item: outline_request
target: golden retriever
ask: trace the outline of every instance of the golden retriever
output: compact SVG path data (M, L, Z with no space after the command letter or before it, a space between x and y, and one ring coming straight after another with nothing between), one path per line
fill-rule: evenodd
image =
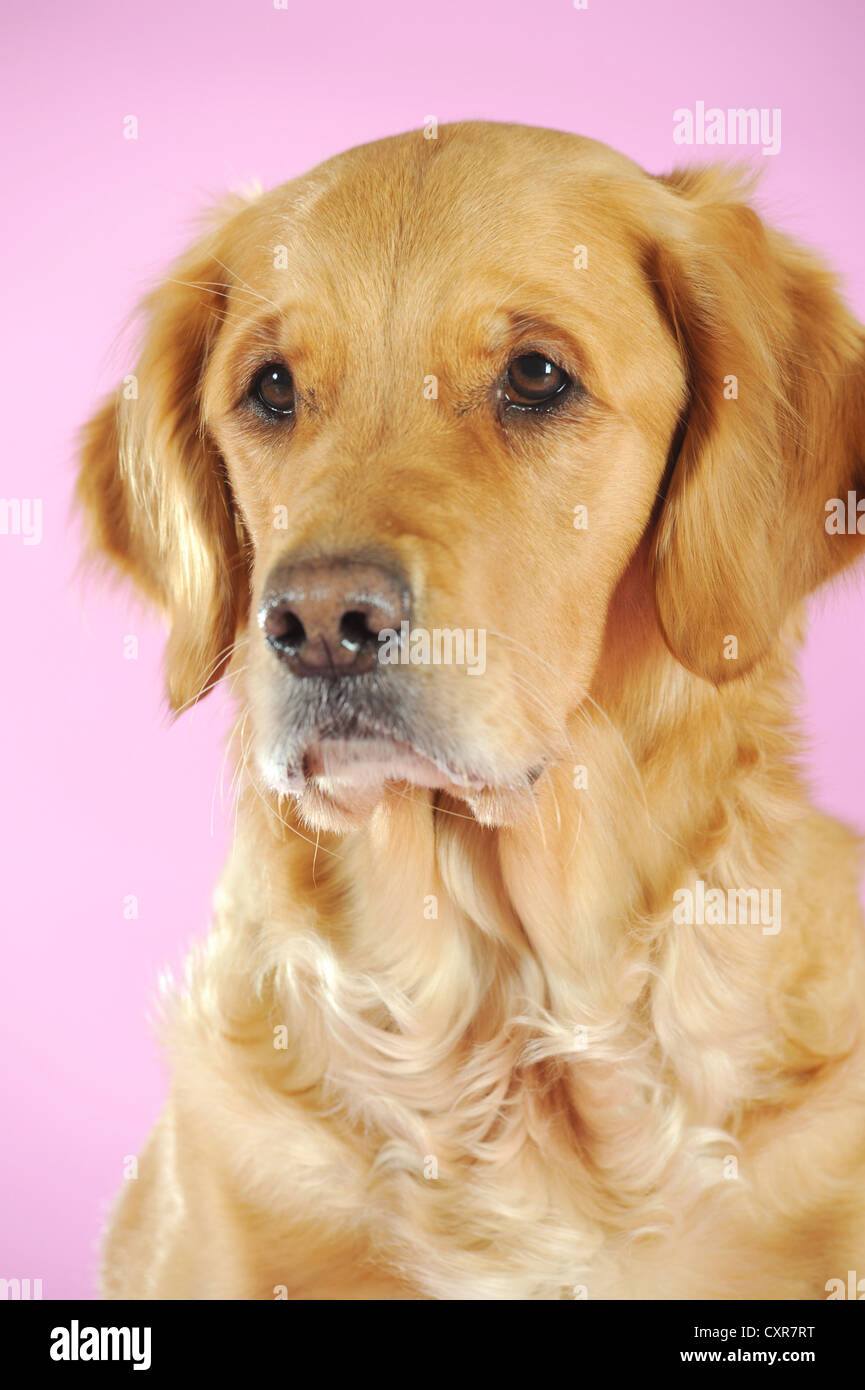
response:
M95 542L169 616L168 696L178 712L223 679L237 698L238 828L209 933L164 1021L174 1069L171 1097L110 1222L101 1277L107 1297L273 1299L823 1298L851 1270L865 1272L865 970L856 837L808 804L791 710L804 597L863 551L855 510L865 487L865 339L822 263L754 213L742 175L709 166L655 178L606 146L558 131L470 121L354 148L273 192L227 202L147 302L143 348L133 377L87 426L79 488Z

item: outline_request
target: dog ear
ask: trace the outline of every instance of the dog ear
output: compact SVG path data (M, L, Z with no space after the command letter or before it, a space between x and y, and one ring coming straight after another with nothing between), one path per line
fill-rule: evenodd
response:
M171 625L166 655L168 699L175 712L198 699L218 677L229 660L247 581L244 537L222 460L201 419L201 395L205 368L227 304L227 275L219 255L226 212L223 206L220 219L172 269L171 276L144 301L145 335L136 371L83 430L77 496L88 520L92 548L110 558L165 612Z
M865 534L832 524L841 503L846 518L849 493L865 493L865 333L840 299L833 277L814 256L766 226L744 200L740 178L724 169L683 170L663 180L664 224L655 234L646 265L662 308L679 343L688 374L688 399L653 543L652 564L657 611L669 648L686 667L718 684L747 670L767 652L791 606L862 553Z

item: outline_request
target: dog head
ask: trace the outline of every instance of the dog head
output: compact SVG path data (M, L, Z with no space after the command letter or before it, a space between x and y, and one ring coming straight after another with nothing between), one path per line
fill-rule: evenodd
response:
M593 686L616 589L634 572L649 601L647 621L687 669L716 685L744 674L769 653L790 607L858 554L863 536L826 530L827 502L865 490L862 334L818 261L763 225L728 172L706 169L655 179L604 146L560 132L472 122L441 129L433 141L416 132L350 151L274 192L226 207L148 300L136 391L120 390L87 427L79 489L97 543L169 614L167 666L170 703L178 710L205 693L239 650L258 773L270 791L293 795L311 825L363 815L394 783L439 788L463 798L490 824L504 819L565 745L569 722Z

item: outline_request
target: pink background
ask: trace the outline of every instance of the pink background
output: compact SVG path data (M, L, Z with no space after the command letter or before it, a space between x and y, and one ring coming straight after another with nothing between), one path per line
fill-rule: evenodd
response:
M138 1150L165 1094L166 1078L146 1020L159 969L180 962L188 942L207 928L211 890L228 841L229 817L219 793L226 711L215 696L169 729L161 701L161 630L125 596L75 578L80 536L69 507L76 431L103 392L133 366L116 336L135 301L188 239L190 222L210 196L254 177L277 184L340 149L437 119L490 118L572 129L605 140L657 172L683 159L742 151L682 150L672 144L673 109L696 104L782 108L782 150L777 157L750 156L765 167L762 203L779 222L820 248L844 276L853 305L865 315L865 225L861 173L864 12L858 0L729 0L722 6L685 0L591 0L585 12L566 0L381 0L273 5L273 0L42 1L5 15L9 78L3 101L5 195L2 496L43 498L42 545L0 536L5 660L2 769L4 896L0 1277L43 1278L45 1298L94 1295L95 1248L107 1201L121 1184L123 1157ZM803 665L812 776L820 803L865 830L863 586L860 581L820 601ZM139 141L122 139L122 121L130 113L140 119ZM122 659L126 634L139 637L140 660ZM127 893L139 898L138 920L122 915Z

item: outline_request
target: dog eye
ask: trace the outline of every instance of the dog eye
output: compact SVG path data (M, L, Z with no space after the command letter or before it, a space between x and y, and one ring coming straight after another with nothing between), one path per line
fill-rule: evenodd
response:
M523 408L547 405L570 385L570 377L556 363L539 353L528 353L515 358L508 367L504 387L504 396L507 403Z
M270 415L281 417L289 416L294 412L295 396L293 380L290 371L281 363L270 363L258 372L253 382L250 392L250 397Z

